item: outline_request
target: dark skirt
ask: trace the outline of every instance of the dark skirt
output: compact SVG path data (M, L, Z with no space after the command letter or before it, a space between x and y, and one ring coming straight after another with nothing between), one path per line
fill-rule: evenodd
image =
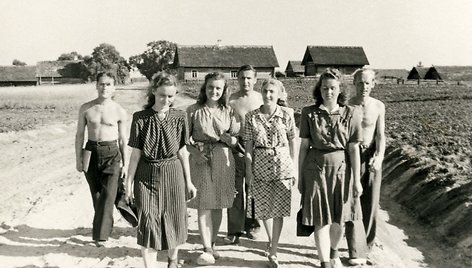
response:
M360 204L358 198L353 199L352 194L352 186L350 173L351 169L349 163L346 158L348 154L343 150L328 152L311 149L307 154L304 164L303 176L302 207L302 223L306 225L321 227L333 223L341 223L358 217L362 218L360 211Z
M166 160L146 161L145 159L141 159L138 165L135 177L134 189L136 204L138 212L138 232L137 236L138 244L144 247L159 250L173 249L179 245L184 244L187 238L187 230L188 226L187 217L187 211L185 193L185 182L182 167L180 161L176 157Z

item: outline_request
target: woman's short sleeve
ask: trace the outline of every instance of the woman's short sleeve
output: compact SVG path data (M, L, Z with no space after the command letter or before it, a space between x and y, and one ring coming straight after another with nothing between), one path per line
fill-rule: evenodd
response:
M311 135L310 130L309 119L308 115L309 107L303 107L301 113L300 120L299 137L302 138L310 138Z
M350 120L349 139L348 143L349 142L355 142L353 143L361 142L363 141L362 124L362 118L363 116L361 108L357 107L350 107L352 110L352 116Z
M141 118L139 117L137 113L134 113L131 125L129 140L128 145L131 147L143 150L143 139L141 138L141 134L143 122Z

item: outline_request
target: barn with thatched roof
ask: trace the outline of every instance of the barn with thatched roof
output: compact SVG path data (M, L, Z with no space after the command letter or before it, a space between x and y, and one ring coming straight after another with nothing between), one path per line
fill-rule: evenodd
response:
M174 61L174 66L177 70L177 75L180 80L203 80L206 74L216 71L220 71L224 73L228 79L233 79L237 77L237 71L240 66L248 64L252 65L257 71L258 78L264 78L273 77L275 73L275 68L279 66L274 50L272 46L222 46L218 45L212 46L189 46L177 45Z
M80 78L81 66L81 61L41 61L37 63L36 70L36 77L39 84L53 84L76 83L84 83L83 79Z
M345 74L352 74L357 69L370 64L362 47L348 46L307 46L307 48L301 64L305 66L305 76L315 76L319 74L329 67L333 67L338 69Z
M36 66L0 66L0 86L36 86L37 82L35 74L36 70Z
M424 77L424 79L430 80L445 81L452 81L456 82L465 81L472 81L472 66L434 66L429 68Z
M416 66L411 69L407 77L408 80L417 80L424 79L425 75L429 69L429 67L420 67Z
M304 75L305 69L301 61L288 61L288 63L285 70L285 73L287 77L303 77Z

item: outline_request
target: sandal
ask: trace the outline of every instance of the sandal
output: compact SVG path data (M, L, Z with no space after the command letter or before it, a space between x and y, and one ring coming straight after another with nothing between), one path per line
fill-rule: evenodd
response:
M264 252L264 256L268 257L270 254L271 247L271 243L269 242L267 242L265 251Z
M278 268L279 266L278 259L277 261L277 256L275 255L268 255L269 265L270 268Z

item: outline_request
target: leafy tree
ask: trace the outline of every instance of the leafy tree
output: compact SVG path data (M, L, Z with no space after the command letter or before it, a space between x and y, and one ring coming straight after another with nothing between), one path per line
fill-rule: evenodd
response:
M17 66L24 66L28 65L26 63L21 61L17 59L14 59L12 63L12 65Z
M148 79L150 80L155 73L162 70L170 71L174 58L176 48L176 44L172 42L164 40L157 41L152 41L147 44L147 50L141 54L130 57L129 60L130 65L137 67L142 74Z
M84 79L93 80L98 73L108 71L114 73L117 79L117 83L124 83L129 76L129 66L125 59L123 58L113 45L103 43L96 47L93 51L91 57L89 56L84 57L83 64L86 68L82 73Z
M80 60L84 59L83 58L83 56L74 51L69 53L64 53L59 56L57 60L60 61Z

